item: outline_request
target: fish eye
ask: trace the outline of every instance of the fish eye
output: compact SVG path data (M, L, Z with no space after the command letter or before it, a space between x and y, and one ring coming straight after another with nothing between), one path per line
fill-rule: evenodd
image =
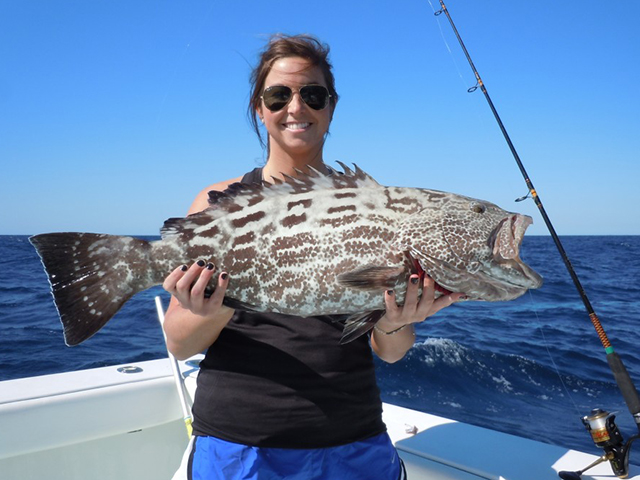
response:
M486 210L486 206L482 204L478 203L472 203L470 207L472 211L479 214L483 214Z

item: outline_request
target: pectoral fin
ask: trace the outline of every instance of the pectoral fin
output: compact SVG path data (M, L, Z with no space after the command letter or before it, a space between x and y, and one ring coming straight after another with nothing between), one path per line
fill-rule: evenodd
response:
M342 286L367 291L377 290L382 291L395 287L397 282L403 279L406 274L404 266L397 267L377 266L367 266L346 273L340 274L337 278L338 283Z

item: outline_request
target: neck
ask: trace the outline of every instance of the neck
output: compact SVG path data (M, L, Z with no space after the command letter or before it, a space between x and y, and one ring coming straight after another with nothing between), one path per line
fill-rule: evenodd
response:
M298 175L296 169L306 173L308 167L312 167L323 173L327 174L329 171L328 167L323 163L322 146L315 152L308 152L302 155L295 155L290 153L278 151L273 149L269 152L269 156L267 162L263 168L263 177L267 182L272 177L283 179L282 173L294 177Z

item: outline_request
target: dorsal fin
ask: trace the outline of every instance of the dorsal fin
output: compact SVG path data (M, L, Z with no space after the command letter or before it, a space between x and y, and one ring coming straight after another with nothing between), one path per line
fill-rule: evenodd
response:
M161 230L162 238L179 235L185 230L192 230L207 225L213 220L264 200L270 197L284 195L310 192L315 190L357 188L379 185L373 178L356 166L354 171L342 163L338 162L345 172L341 172L331 169L330 175L325 175L313 168L307 166L307 172L296 170L298 176L283 175L284 179L272 178L270 182L263 181L259 183L245 184L237 182L231 184L223 191L210 191L208 195L209 207L201 212L190 215L184 218L172 218L167 220Z
M223 191L209 191L209 205L224 208L226 203L236 201L241 197L248 197L260 195L276 195L286 193L297 193L319 189L335 188L337 189L362 187L368 185L379 185L375 180L356 165L354 171L342 162L336 162L342 167L343 173L332 169L330 175L325 175L313 167L308 167L306 172L296 169L297 176L283 175L284 180L272 176L269 182L265 181L260 183L244 184L237 182L230 185Z

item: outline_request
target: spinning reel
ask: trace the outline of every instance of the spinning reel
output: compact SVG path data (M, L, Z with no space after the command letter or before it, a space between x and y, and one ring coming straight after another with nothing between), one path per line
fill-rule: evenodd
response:
M564 480L579 480L582 474L593 467L608 460L615 475L621 478L627 478L629 469L629 456L632 444L640 435L634 435L625 443L623 437L618 428L615 422L615 415L599 408L592 410L591 414L582 418L583 423L591 435L593 440L596 445L604 450L604 454L594 462L583 469L575 472L563 471L559 472L559 476Z

